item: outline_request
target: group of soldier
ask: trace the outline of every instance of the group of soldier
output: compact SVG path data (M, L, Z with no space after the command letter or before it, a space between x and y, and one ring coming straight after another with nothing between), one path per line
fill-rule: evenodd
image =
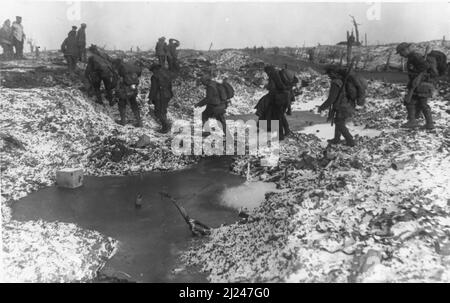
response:
M102 82L105 89L105 94L110 106L114 106L117 99L120 118L119 123L123 125L127 124L126 113L126 107L129 103L136 120L135 126L140 128L143 124L137 99L138 87L143 68L147 67L152 73L150 89L148 96L148 104L154 106L154 114L161 126L160 132L166 133L170 130L171 125L167 117L168 104L174 95L172 87L173 80L177 77L179 70L178 58L176 48L181 44L175 39L170 39L169 45L165 44L165 37L158 39L155 55L158 62L150 65L140 60L133 62L126 62L121 59L113 59L107 53L92 45L87 49L88 57L85 73L86 84L89 94L94 94L97 103L103 104L101 89ZM225 113L230 99L234 94L234 90L225 78L221 83L214 81L211 73L206 73L198 77L197 86L204 85L207 95L195 107L206 106L202 114L203 125L211 118L218 120L221 124L223 131L226 131ZM207 136L210 132L204 132L203 136Z
M77 61L86 62L87 58L86 51L86 24L83 22L77 32L77 26L72 26L72 28L69 32L67 38L65 38L61 46L61 51L66 59L68 66L69 71L72 72L75 70Z
M447 75L449 68L446 55L439 51L432 51L424 56L413 50L411 44L403 42L398 45L396 50L399 55L407 59L406 65L409 79L407 86L407 91L403 102L407 111L407 122L401 127L413 129L419 127L417 120L423 115L425 119L424 129L433 130L434 126L431 109L427 100L432 96L434 89L434 81ZM335 124L334 138L328 140L328 144L340 144L342 135L347 146L355 146L355 141L345 123L354 116L356 105L364 105L364 95L367 84L361 76L351 70L353 64L349 61L349 67L345 68L338 65L329 65L324 68L331 82L328 98L319 106L318 111L329 110L328 119ZM266 66L264 69L269 79L266 87L269 92L258 103L256 107L256 113L260 120L268 120L268 130L270 130L270 120L279 120L279 139L282 140L290 134L289 126L286 117L291 112L290 107L294 97L292 88L298 83L298 79L285 66L282 70L278 70L273 66Z
M168 71L177 71L179 67L178 64L177 48L180 46L180 42L176 39L173 38L169 39L169 44L166 43L166 37L160 37L156 45L155 49L155 53L159 61L159 64L164 68L167 60Z
M88 93L95 95L97 103L103 104L102 96L100 88L102 83L105 89L105 94L110 106L114 106L117 100L120 117L119 123L123 125L127 124L126 113L127 104L129 104L136 120L135 126L140 127L143 125L139 106L137 101L138 91L138 87L143 68L145 64L140 61L134 62L126 62L122 59L118 58L114 59L94 45L87 48L88 56L87 65L85 71L85 77L87 81ZM148 97L149 104L154 104L154 112L162 127L160 131L166 134L170 129L170 124L167 118L167 109L169 101L173 97L172 82L176 76L176 74L168 70L158 63L154 63L147 67L152 73L150 91Z
M106 97L109 101L110 105L114 105L112 92L114 89L119 100L120 124L126 124L125 114L126 104L130 103L136 119L136 126L142 126L139 108L136 100L137 94L137 87L143 66L139 63L127 63L120 59L112 59L105 53L101 52L93 45L89 50L90 54L86 71L86 77L89 81L97 97L97 102L102 103L100 91L100 85L102 80L106 89ZM433 129L434 125L430 107L427 102L433 91L432 80L443 73L436 69L436 64L432 64L423 56L411 49L411 45L407 43L401 43L397 48L397 53L407 59L407 68L409 77L408 90L404 101L407 111L407 122L402 127L411 128L418 127L417 119L423 113L426 123L423 128ZM278 120L279 139L282 140L291 133L286 115L291 115L291 104L295 99L293 89L299 81L294 72L286 65L281 69L268 65L263 68L268 77L266 88L268 92L256 105L256 114L260 120L267 120L267 127L270 132L271 120ZM329 109L329 117L335 125L334 138L327 141L331 144L339 144L343 135L346 145L355 146L355 141L346 125L347 121L354 115L356 104L361 105L356 94L351 92L352 86L348 86L349 79L358 78L350 69L335 65L327 65L324 72L329 76L331 84L328 97L319 108L319 112ZM154 112L162 127L160 131L164 133L170 131L170 124L167 118L167 109L169 102L173 96L172 83L177 74L164 66L166 56L156 53L159 63L152 64L149 68L152 73L150 92L148 98L149 104L154 104ZM197 85L203 85L206 89L206 96L194 106L198 107L207 106L202 114L203 125L211 118L216 119L221 125L224 133L226 133L225 111L234 92L226 79L221 83L215 81L210 73L199 76ZM355 89L364 89L363 86ZM158 43L165 41L160 39ZM205 131L204 136L209 134Z
M71 72L75 70L77 61L87 62L85 77L89 93L94 94L97 103L103 104L101 89L102 82L106 93L106 98L112 107L117 101L120 117L119 123L123 125L127 124L125 107L129 104L135 117L137 128L143 125L137 100L139 80L145 65L142 61L134 62L126 62L121 59L113 59L94 45L86 49L86 24L82 23L80 29L74 26L62 44L61 49L68 63L68 68ZM407 128L418 128L417 120L423 114L426 122L425 129L433 129L434 125L430 107L427 101L433 91L433 79L444 74L439 65L414 51L409 43L400 43L397 48L397 53L407 59L407 69L409 77L408 90L404 101L407 111L407 122L403 126ZM291 133L286 115L291 115L291 104L295 99L293 89L299 81L294 72L286 65L281 69L266 64L263 71L268 75L267 94L261 98L255 108L258 119L267 121L267 130L271 131L271 121L278 121L278 138L282 140ZM158 62L148 66L152 74L150 91L148 97L149 104L154 105L154 113L161 125L161 133L170 131L170 123L167 117L167 109L169 102L173 97L172 82L176 77L179 70L177 48L181 43L175 39L170 39L168 45L165 41L165 37L160 37L156 45L155 54ZM329 118L335 125L335 137L327 141L331 144L339 144L342 135L347 146L354 146L355 142L345 123L354 115L357 101L348 84L350 78L356 78L351 70L335 65L330 65L325 68L325 73L329 76L331 83L328 98L319 108L319 112L329 109ZM195 105L196 107L207 106L202 114L203 126L211 117L221 123L224 134L226 132L225 112L235 92L226 79L221 83L214 80L211 74L204 74L199 77L197 84L206 87L206 97ZM24 34L20 16L8 32L9 25L6 21L1 31L2 45L5 54L9 54L8 46L5 46L4 37L11 37L18 57L22 56ZM441 58L447 65L445 55L441 53L445 58ZM434 53L440 53L432 50L429 57Z
M111 106L115 105L117 98L120 117L119 123L123 125L127 124L126 115L126 107L129 103L136 120L135 126L140 128L143 124L137 99L139 82L145 64L140 61L134 62L125 62L121 59L113 59L95 46L88 47L88 61L85 74L91 92L95 94L97 103L103 104L100 88L102 82L106 92L106 98ZM148 69L152 72L150 90L148 96L148 104L154 106L154 114L161 126L160 133L166 133L170 130L171 125L167 117L167 109L170 101L174 95L172 87L173 80L177 77L177 73L171 71L158 62L150 65ZM222 89L224 84L214 81L211 75L206 74L199 77L196 85L204 85L206 90L206 97L195 106L206 106L202 116L203 125L208 119L213 118L221 122L225 132L226 127L224 115L226 110L227 100L232 96L227 96L227 92L223 92Z
M396 51L399 55L407 60L406 64L409 80L407 86L407 91L403 102L407 111L407 122L401 127L412 129L419 127L418 120L423 113L425 119L425 123L422 128L429 130L435 129L431 109L428 103L428 99L433 96L434 86L433 82L442 77L446 77L448 70L447 58L445 54L439 51L433 51L423 56L413 49L410 43L403 42L397 46ZM354 146L355 142L345 123L354 115L356 102L346 87L346 81L349 75L347 71L337 66L328 66L325 70L331 81L330 91L327 99L319 108L319 112L329 108L331 112L329 116L335 123L335 134L334 138L327 141L331 144L339 144L341 136L345 137L346 145L350 146Z
M11 21L8 19L4 22L2 27L0 30L0 43L2 47L3 51L3 55L4 59L23 59L23 52L24 44L26 36L25 37L24 29L22 23L22 16L16 16L16 20L11 25Z

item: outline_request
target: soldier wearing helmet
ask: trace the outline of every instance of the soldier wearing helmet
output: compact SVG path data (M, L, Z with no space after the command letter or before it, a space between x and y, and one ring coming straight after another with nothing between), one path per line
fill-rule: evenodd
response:
M434 124L432 118L431 109L427 102L428 98L432 96L433 86L430 82L430 77L428 72L429 66L424 57L411 49L411 43L402 42L396 47L397 54L407 59L407 63L406 63L409 80L407 87L408 88L408 92L404 102L407 110L407 122L402 126L408 128L414 128L418 127L418 123L416 119L418 112L422 111L426 120L425 129L434 129Z

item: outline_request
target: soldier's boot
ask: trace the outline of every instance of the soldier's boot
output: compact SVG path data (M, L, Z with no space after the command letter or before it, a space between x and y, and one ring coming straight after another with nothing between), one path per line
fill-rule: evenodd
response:
M119 124L125 126L127 122L126 117L126 113L125 108L119 108L120 120L121 121L118 121Z
M135 110L133 111L135 116L136 121L135 126L138 127L142 127L143 125L139 110Z
M414 106L407 106L407 117L408 121L404 124L401 126L404 128L415 128L419 126L417 121L416 118L416 107Z
M434 129L434 123L432 119L431 109L424 109L423 111L426 122L426 124L424 126L425 129L430 129L428 130Z
M291 106L292 101L291 101L288 106L286 114L290 116L292 115L292 104Z
M335 128L335 132L334 137L335 138L327 140L328 143L331 144L339 144L340 142L341 133L338 126L336 124Z
M284 137L289 136L291 133L288 122L285 116L283 114L282 121L282 125L284 132Z
M347 127L344 126L341 130L341 132L344 137L346 141L346 145L351 147L355 146L355 142Z
M280 119L279 124L278 134L278 138L280 141L285 139L285 131L283 121L284 120Z
M165 120L163 121L162 122L162 127L160 131L162 133L166 133L170 131L170 124Z
M103 103L102 96L100 92L96 92L95 95L95 102L99 104L103 105Z
M113 95L112 92L108 91L107 90L106 97L107 101L108 99L109 104L111 107L115 105L116 104L116 100L115 100Z

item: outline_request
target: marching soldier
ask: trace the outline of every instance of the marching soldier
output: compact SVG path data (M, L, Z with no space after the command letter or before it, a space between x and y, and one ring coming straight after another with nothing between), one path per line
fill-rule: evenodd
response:
M11 27L12 35L12 39L13 45L15 49L15 53L14 55L15 59L24 59L23 52L24 42L26 37L22 23L22 17L20 16L16 16L16 21L14 21Z
M333 139L327 140L331 144L339 144L340 142L341 135L346 139L346 145L351 147L355 146L355 142L346 125L346 121L353 116L355 109L355 104L348 99L346 95L345 88L343 88L344 80L342 75L346 72L341 70L336 66L328 66L325 71L331 80L331 84L328 98L319 108L319 112L320 112L330 107L330 116L335 125L335 134Z
M226 122L225 120L226 104L223 103L220 97L218 87L218 83L212 80L210 76L204 75L198 82L206 87L206 96L199 102L194 107L201 107L206 105L206 109L202 113L202 126L211 118L215 119L221 123L224 134L226 134ZM206 132L203 135L205 136L209 134Z
M119 77L116 90L116 94L119 100L118 104L120 116L120 120L119 124L124 125L127 123L126 116L126 107L128 103L129 103L134 115L135 115L136 122L135 126L142 127L142 123L139 106L136 99L138 94L139 79L142 73L142 69L138 66L129 62L125 62L121 59L114 59L113 62L114 69L116 70Z
M279 139L283 140L286 135L287 137L290 133L289 125L286 116L286 111L288 107L289 103L290 94L289 93L289 87L284 84L281 78L278 70L273 66L268 65L264 69L269 79L266 87L268 91L269 106L268 109L270 113L266 114L266 118L268 121L268 127L270 127L271 120L279 120Z
M154 111L155 115L159 120L162 127L160 131L162 133L167 133L170 129L170 124L167 118L167 110L170 99L173 97L172 84L172 75L162 68L161 64L153 64L150 68L150 70L153 74L151 78L151 86L149 94L149 104L154 104Z
M163 67L165 67L165 63L167 58L168 50L168 46L166 42L165 41L166 38L164 37L160 37L156 45L155 50L156 57L158 58L159 62L159 64Z
M409 80L407 87L408 91L404 101L407 111L407 122L402 127L409 128L414 128L418 127L418 123L416 119L418 111L422 111L426 120L425 129L434 129L434 124L432 118L431 109L427 102L430 96L431 98L434 87L430 81L429 66L424 57L411 49L411 44L403 42L398 45L396 49L398 54L407 60L407 69Z
M76 69L76 64L78 57L78 47L76 39L76 32L72 31L70 31L67 38L64 40L61 46L61 50L63 53L68 65L68 69L71 73L72 72Z
M117 82L117 75L112 65L112 59L108 55L103 53L98 50L96 46L93 45L88 48L88 61L87 66L85 72L85 76L88 81L89 90L88 91L92 88L96 97L96 103L103 104L101 92L100 89L102 81L106 91L106 98L109 102L110 106L114 106L113 94L113 90L116 86Z

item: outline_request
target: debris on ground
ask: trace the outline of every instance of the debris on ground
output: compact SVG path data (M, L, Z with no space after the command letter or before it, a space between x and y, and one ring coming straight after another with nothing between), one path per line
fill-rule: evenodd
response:
M231 171L253 181L275 182L279 190L275 193L267 193L265 201L257 208L240 212L241 220L235 224L208 230L207 236L181 257L186 264L200 266L212 282L421 282L450 282L450 213L449 103L444 83L440 84L439 92L430 103L436 127L433 131L399 129L407 116L402 102L405 85L370 79L366 105L358 108L352 123L381 133L371 137L355 134L357 146L352 148L340 145L326 147L320 138L297 130L280 144L280 161L275 166L261 166L265 155L235 157ZM81 82L57 70L60 58L58 53L43 53L42 58L21 63L11 61L5 70L8 85L0 88L1 151L3 240L5 267L8 281L89 281L113 254L118 243L106 236L65 223L37 221L19 222L11 219L10 205L31 192L55 183L55 172L65 167L81 167L86 175L126 175L149 171L182 169L198 161L200 157L174 155L171 150L170 134L160 134L156 131L159 127L147 98L151 73L144 68L138 98L144 123L144 127L122 126L114 122L118 117L118 108L97 104L80 90ZM254 114L254 106L265 93L264 84L267 79L261 69L267 63L238 50L191 52L180 55L180 74L174 82L174 97L169 104L168 117L172 120L190 121L197 111L192 107L204 96L204 88L195 86L197 76L212 71L218 81L227 78L236 91L227 114ZM329 85L328 78L309 67L299 72L299 84L294 90L297 96L292 109L317 112L316 108L325 100ZM154 60L151 53L127 54L128 59ZM30 78L30 70L39 66L36 77ZM129 109L127 116L132 123L133 115Z
M238 157L233 166L233 171L244 176L250 174L252 179L276 182L282 193L268 194L265 202L251 213L245 224L239 223L214 229L208 242L194 247L182 257L188 264L201 266L208 273L211 282L281 282L423 282L450 281L450 266L448 252L450 233L450 177L449 134L448 127L450 115L445 111L449 102L439 97L430 102L437 126L435 131L429 132L424 130L408 131L398 127L406 114L396 93L379 100L372 96L364 107L358 109L355 123L364 123L375 129L395 129L371 138L356 135L357 146L352 148L344 146L330 146L324 151L317 136L297 133L284 141L280 146L280 161L276 167L261 167L258 157ZM392 162L406 157L409 163L399 170L392 168ZM290 178L283 178L287 173Z
M94 278L101 267L114 253L117 248L118 242L97 232L80 228L73 224L57 222L31 221L23 222L11 221L2 225L4 282L38 282L42 283L51 282L85 282Z

